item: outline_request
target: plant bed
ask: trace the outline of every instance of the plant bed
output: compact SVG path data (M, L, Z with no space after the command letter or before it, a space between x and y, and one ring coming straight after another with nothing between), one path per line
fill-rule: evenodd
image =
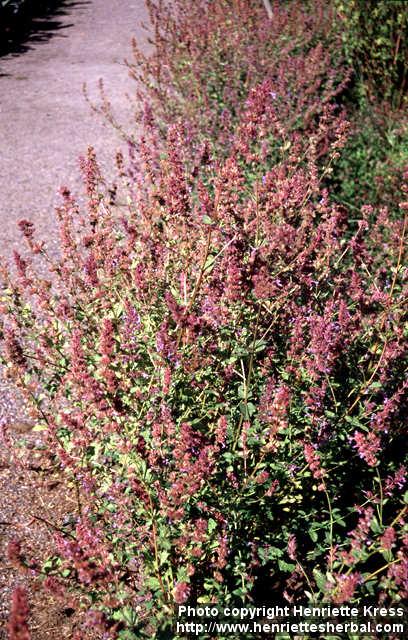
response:
M89 615L77 638L87 637L90 629L104 639L171 638L179 605L257 606L280 601L303 604L399 604L408 596L406 494L407 337L404 316L406 302L407 172L399 152L386 195L374 189L351 190L360 155L349 141L354 132L343 104L350 77L326 3L275 3L273 21L268 21L262 3L181 1L168 4L149 2L155 49L146 57L134 45L135 62L128 65L136 80L138 133L121 131L129 144L129 159L117 155L118 183L114 189L102 177L92 146L81 160L86 199L82 206L67 187L61 188L61 206L56 210L61 249L57 258L50 255L28 218L19 222L24 248L14 254L14 267L3 266L2 356L8 377L24 392L51 455L78 496L74 518L54 534L55 556L37 572L38 582L58 590ZM102 112L116 125L102 86ZM349 203L357 192L362 202Z

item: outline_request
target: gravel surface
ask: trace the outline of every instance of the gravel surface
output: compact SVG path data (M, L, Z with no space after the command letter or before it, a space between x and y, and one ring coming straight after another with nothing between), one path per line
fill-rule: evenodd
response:
M28 565L41 566L46 558L53 554L52 543L52 533L70 514L75 515L77 511L77 505L72 491L59 471L52 464L42 448L41 434L29 431L27 423L14 422L8 434L20 459L13 461L2 451L0 458L0 490L1 500L0 523L0 639L5 640L7 636L5 626L7 620L11 593L14 586L21 584L28 586L31 612L30 629L33 640L55 640L62 637L71 638L75 625L80 623L80 619L66 616L67 603L40 588L35 569L28 568L24 571L9 557L8 548L11 541L18 540L21 544L22 553Z
M78 187L78 156L84 153L89 143L95 147L101 164L105 167L111 167L115 149L120 145L117 133L94 114L85 100L82 91L83 84L87 83L91 96L98 96L97 85L99 78L103 79L114 109L121 121L129 124L132 116L130 105L124 96L134 91L134 84L129 78L123 59L131 56L130 40L133 35L138 39L146 36L139 23L147 18L143 0L95 0L78 2L74 0L61 3L60 15L54 19L60 27L48 33L49 40L43 42L33 41L25 53L0 58L0 253L6 252L19 241L15 222L23 216L35 220L37 227L46 235L52 233L53 218L52 213L60 184Z
M97 100L99 78L103 78L107 94L118 118L128 128L132 126L132 107L125 95L132 95L134 88L123 59L131 56L130 40L133 35L140 40L146 38L140 24L146 17L144 0L68 0L63 2L47 28L34 34L19 53L0 58L0 255L8 257L20 243L16 222L23 217L33 220L42 238L52 243L54 235L54 207L58 200L59 186L67 184L75 193L81 190L78 168L78 158L92 144L106 176L113 175L115 151L122 145L117 133L92 112L82 93L82 84L87 83L89 94ZM6 425L12 439L28 439L31 448L28 469L16 468L0 444L0 640L6 637L4 628L12 587L19 581L30 585L30 597L33 607L32 640L42 640L72 637L73 623L64 615L64 609L50 597L37 594L31 576L20 576L7 560L5 550L9 540L15 537L21 538L28 551L41 556L49 552L50 528L43 520L55 522L73 509L69 492L53 473L36 461L41 454L41 435L31 431L22 405L4 382L0 382L0 424Z

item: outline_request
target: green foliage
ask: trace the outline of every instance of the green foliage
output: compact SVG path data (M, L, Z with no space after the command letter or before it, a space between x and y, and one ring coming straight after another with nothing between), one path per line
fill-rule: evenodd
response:
M334 0L334 4L337 10L337 18L343 41L344 50L349 63L355 70L359 78L363 80L365 90L371 95L379 96L392 99L395 105L401 104L407 85L408 41L407 43L408 19L407 3L403 0Z
M407 32L408 28L408 5L405 1L349 0L332 0L335 9L333 29L341 34L344 55L354 74L350 85L341 98L351 124L351 134L341 157L333 164L333 173L327 183L333 191L338 202L349 206L356 212L365 204L393 207L393 193L401 182L404 170L408 163L408 121L406 107L408 56Z
M377 205L393 206L393 193L401 182L404 169L408 164L408 119L405 110L391 111L386 103L380 106L368 103L359 108L349 107L352 126L352 131L341 156L334 164L333 173L329 182L338 202L351 207L357 212L363 204L371 203Z

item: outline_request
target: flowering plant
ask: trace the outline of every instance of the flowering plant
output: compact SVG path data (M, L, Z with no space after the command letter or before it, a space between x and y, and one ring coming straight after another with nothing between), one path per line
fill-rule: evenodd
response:
M19 222L29 255L15 254L15 273L3 264L2 351L7 373L31 400L35 417L44 428L51 452L76 488L78 503L74 520L55 535L56 553L45 586L54 589L60 581L92 610L91 624L103 637L140 638L167 632L177 604L188 602L227 604L276 600L343 603L369 597L379 602L397 601L407 596L406 476L403 420L407 386L403 376L407 343L402 321L407 292L404 280L404 250L406 231L406 190L396 194L402 215L390 217L387 209L363 206L357 217L333 201L323 183L347 138L347 122L330 99L308 119L298 117L297 104L308 104L308 97L287 103L287 78L267 77L251 89L236 121L222 127L229 142L223 153L200 133L193 131L195 156L191 158L191 118L164 126L147 117L138 155L128 173L121 155L117 162L127 190L127 204L113 204L91 148L81 164L88 198L84 211L67 188L61 189L62 203L57 212L61 254L52 258L28 219ZM191 11L203 11L208 5L197 1ZM304 90L302 73L292 79Z

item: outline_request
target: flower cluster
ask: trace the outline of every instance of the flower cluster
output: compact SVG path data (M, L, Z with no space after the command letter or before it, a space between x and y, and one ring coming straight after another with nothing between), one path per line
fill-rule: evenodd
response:
M8 624L8 633L9 640L31 640L31 635L28 624L28 620L30 611L29 609L27 592L25 588L19 586L14 589L12 598L11 611Z

